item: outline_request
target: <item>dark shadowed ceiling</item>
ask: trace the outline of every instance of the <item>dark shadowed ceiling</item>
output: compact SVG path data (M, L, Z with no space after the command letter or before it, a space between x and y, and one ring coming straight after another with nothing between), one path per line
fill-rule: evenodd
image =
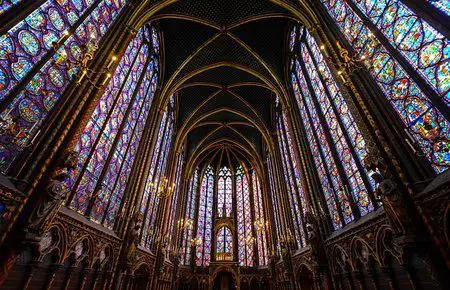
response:
M293 17L283 8L268 1L258 0L190 0L176 2L159 11L155 18L163 36L164 62L163 88L177 97L178 107L178 138L185 140L190 160L198 163L210 160L220 160L219 156L227 156L228 162L237 162L240 158L251 162L261 157L266 139L270 134L271 106L279 88L285 83L286 40L288 31L293 22Z

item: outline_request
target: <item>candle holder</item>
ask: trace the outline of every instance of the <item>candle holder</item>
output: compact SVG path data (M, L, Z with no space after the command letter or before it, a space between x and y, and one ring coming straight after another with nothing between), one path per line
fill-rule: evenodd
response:
M188 229L192 229L194 220L189 218L183 219L183 218L179 220L178 219L177 224L178 228L183 230Z
M350 56L350 55L347 49L343 48L339 42L336 42L336 46L338 50L338 53L343 62L337 63L331 59L324 44L319 46L319 47L323 54L326 58L328 62L332 63L338 70L337 73L344 83L347 82L343 75L345 69L346 70L351 73L352 73L359 69L363 68L365 65L369 69L373 68L373 64L368 61L365 55L357 56ZM326 79L325 75L323 71L319 69L319 73Z
M192 239L191 240L191 244L194 246L201 246L202 244L202 239L201 239L197 237L196 237Z
M72 34L66 30L58 41L52 43L53 49L55 51L56 63L65 65L69 72L69 74L76 74L78 71L78 78L75 85L80 85L82 81L86 79L90 84L99 89L104 87L108 81L113 76L110 70L112 66L117 60L117 56L112 55L109 62L106 67L104 67L97 71L89 68L90 61L94 58L95 54L99 47L94 41L97 37L93 34L91 34L87 42L81 46L82 53L79 59L74 61L68 59L66 51L64 47L60 52L61 44ZM100 86L96 86L95 78L100 74L106 75Z
M256 240L253 236L249 236L245 238L245 244L248 246L250 246L254 244Z
M162 181L161 181L159 185L158 186L156 181L154 185L153 183L153 188L155 192L156 190L156 196L159 198L168 197L172 195L175 185L175 183L169 184L169 179L168 181L167 177L164 177Z
M257 234L261 234L265 233L269 225L268 221L266 221L262 218L255 220L254 225L255 229L257 233Z

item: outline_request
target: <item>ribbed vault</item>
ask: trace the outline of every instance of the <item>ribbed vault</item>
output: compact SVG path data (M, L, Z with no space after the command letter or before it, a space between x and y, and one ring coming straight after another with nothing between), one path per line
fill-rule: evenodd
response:
M218 152L233 152L236 158L261 163L264 148L273 148L271 133L271 104L277 95L282 100L286 99L287 93L285 88L286 72L286 39L290 26L299 19L307 19L305 11L294 1L263 1L259 0L239 1L184 0L163 2L140 9L145 12L137 22L151 21L158 26L162 34L164 60L160 103L159 107L163 108L169 97L173 95L177 98L177 134L175 146L178 152L184 144L188 155L188 167L196 166Z

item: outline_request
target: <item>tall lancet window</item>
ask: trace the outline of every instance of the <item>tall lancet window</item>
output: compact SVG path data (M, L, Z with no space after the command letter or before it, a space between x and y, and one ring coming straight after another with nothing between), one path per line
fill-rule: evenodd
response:
M205 266L209 265L211 258L211 247L212 233L213 201L214 189L215 175L213 170L211 166L208 166L203 176L201 186L198 214L198 220L197 233L196 237L200 240L199 245L196 246L196 266Z
M255 238L252 229L252 221L250 195L249 183L248 176L241 164L237 167L235 179L236 180L237 214L237 221L238 237L239 253L238 251L239 262L241 266L253 266L254 256L254 246Z
M176 230L176 221L178 209L178 201L181 197L180 196L180 191L182 190L181 186L182 186L181 182L184 160L184 146L183 146L180 153L178 153L178 157L176 161L176 167L174 176L172 178L173 182L169 186L172 192L170 210L169 223L169 227L168 236L173 237ZM172 243L172 246L175 246L176 243Z
M195 265L200 266L207 266L210 262L212 249L216 250L215 260L220 261L233 261L236 256L240 265L248 267L268 265L268 250L267 246L269 223L265 214L261 184L257 175L252 168L251 173L246 172L243 166L239 165L232 171L225 165L215 173L211 164L206 170L201 181L201 188L197 191L199 170L195 171L190 179L182 222L186 224L182 231L181 260L184 265L191 265L193 256L191 249L196 248ZM219 215L219 209L224 207L212 207L219 201L221 192L229 197L229 204L236 207L235 211L231 210L228 215L224 216ZM221 177L223 181L223 187L219 186ZM215 234L215 240L212 244L213 237L211 233ZM231 184L228 188L226 183ZM258 260L256 257L258 252Z
M306 226L304 218L306 210L305 192L300 173L299 163L296 155L294 151L294 145L286 114L282 111L277 117L277 129L279 146L281 155L285 181L288 191L288 196L290 208L293 219L292 218L295 239L299 248L305 246L305 238Z
M232 261L233 257L233 236L231 230L227 227L222 227L218 230L216 240L216 246L217 260L220 261Z
M165 176L168 158L168 153L172 143L174 126L174 100L172 96L159 124L158 134L156 138L150 161L150 167L146 179L143 197L141 203L140 209L144 216L143 225L141 236L141 244L143 247L150 248L156 237L156 226L159 207L160 195L168 186L168 178Z
M450 143L449 139L450 115L450 46L449 39L444 36L415 12L399 0L384 1L342 0L321 0L329 14L334 20L344 36L358 57L365 59L365 64L399 118L403 122L411 143L424 153L432 166L437 173L447 170L450 165ZM427 1L448 15L450 7L447 1Z
M295 96L300 112L302 125L306 131L309 145L312 152L321 181L322 187L334 227L338 228L373 210L373 181L368 177L362 162L367 154L365 140L353 117L343 96L316 42L310 35L306 29L299 29L297 39L295 33L291 35L291 42L297 56L292 62L292 71L291 78Z
M157 54L153 51L153 38L152 28L146 24L138 33L129 45L104 93L101 97L78 142L75 149L79 154L79 160L76 170L77 174L72 187L72 193L67 202L69 206L82 214L89 216L93 221L100 223L109 228L113 227L122 201L127 181L132 169L133 163L144 128L158 79L158 63Z
M277 242L276 249L279 255L281 254L280 250L280 244L279 242L283 233L284 228L283 227L283 212L281 207L280 196L278 193L277 183L274 177L275 172L275 168L274 168L272 159L270 155L268 155L266 160L267 162L267 167L269 180L270 194L270 198L272 201L273 212L280 213L274 216L275 226L275 231L277 238Z
M254 224L256 235L256 243L258 251L259 262L259 266L263 266L268 265L268 258L267 237L269 226L269 222L265 214L263 200L263 196L261 184L260 180L256 171L252 170L251 176L252 180L252 187L255 213Z
M232 207L232 174L229 168L225 167L222 167L219 172L218 179L218 195L217 208L219 217L231 217Z
M13 27L0 37L0 117L2 121L0 125L0 170L6 174L26 147L28 147L37 136L50 113L63 94L68 85L78 71L67 64L81 61L86 53L93 53L95 49L125 4L126 0L118 1L95 1L89 0L67 1L57 1L47 0L23 19L19 20ZM13 19L13 15L9 15L9 9L20 1L0 1L0 17Z
M198 187L199 169L197 168L189 182L189 186L187 194L186 204L185 215L184 219L188 226L184 227L183 233L182 244L181 263L185 265L190 265L192 258L192 248L198 240L194 236L194 225L196 225L195 219L197 218L197 209L198 191Z

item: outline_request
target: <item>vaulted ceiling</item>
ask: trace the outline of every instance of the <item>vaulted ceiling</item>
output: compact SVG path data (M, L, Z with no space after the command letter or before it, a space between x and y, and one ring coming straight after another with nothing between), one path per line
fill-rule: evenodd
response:
M178 146L187 143L188 159L192 167L209 160L217 160L217 156L227 154L230 160L244 159L255 165L262 155L264 145L270 138L271 130L271 104L278 93L284 90L286 79L286 45L288 30L295 21L293 16L282 7L269 1L257 0L182 0L167 6L158 12L153 18L162 32L164 59L162 90L164 94L177 96L178 107Z

